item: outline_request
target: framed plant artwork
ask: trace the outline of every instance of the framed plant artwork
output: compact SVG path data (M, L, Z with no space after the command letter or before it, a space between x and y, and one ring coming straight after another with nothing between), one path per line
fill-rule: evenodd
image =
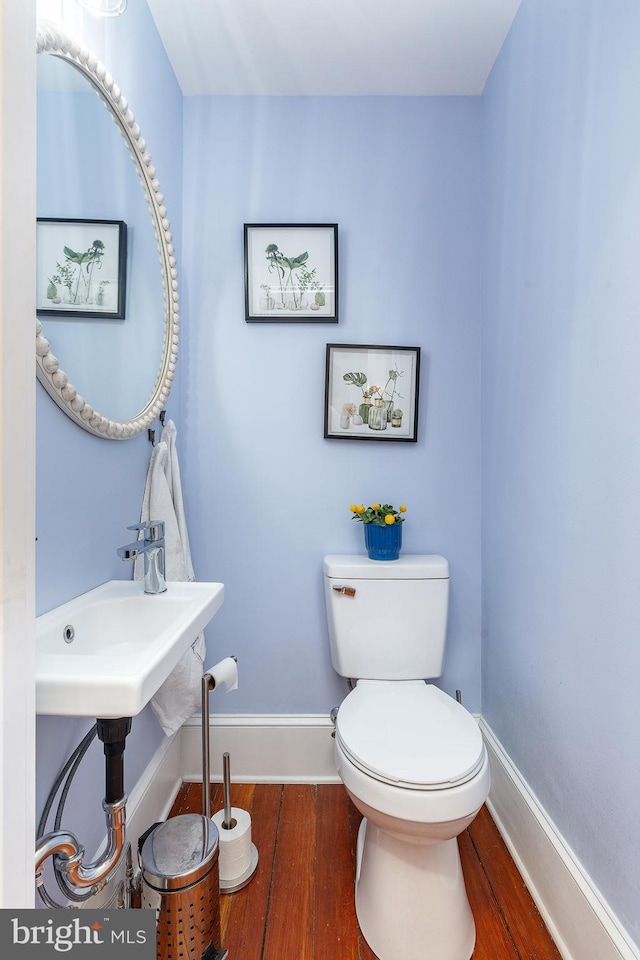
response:
M244 224L245 308L246 322L338 322L338 224Z
M351 344L326 344L326 361L324 437L334 439L417 442L420 353L420 347L355 345Z
M37 270L36 311L38 316L51 316L112 319L125 319L126 301L127 224L122 221L37 218L36 266Z

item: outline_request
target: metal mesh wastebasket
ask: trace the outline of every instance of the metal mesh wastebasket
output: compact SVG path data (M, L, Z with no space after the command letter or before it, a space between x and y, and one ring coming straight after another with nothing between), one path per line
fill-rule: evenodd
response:
M157 960L223 960L228 955L221 945L218 856L219 852L219 840L217 828L211 819L198 814L184 814L152 827L139 850L142 875L142 906L156 909L157 929Z

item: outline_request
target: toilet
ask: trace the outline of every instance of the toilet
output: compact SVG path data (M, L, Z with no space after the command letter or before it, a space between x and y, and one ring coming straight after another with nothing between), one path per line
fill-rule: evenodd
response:
M337 711L335 722L335 759L337 770L353 803L363 815L357 840L355 896L356 913L362 934L379 960L470 960L475 945L475 925L466 894L456 837L471 823L489 795L490 777L487 753L476 721L461 704L427 681L443 675L448 606L449 572L447 559L436 555L414 555L387 562L370 560L366 556L334 555L324 557L323 572L332 664L337 673L355 683Z

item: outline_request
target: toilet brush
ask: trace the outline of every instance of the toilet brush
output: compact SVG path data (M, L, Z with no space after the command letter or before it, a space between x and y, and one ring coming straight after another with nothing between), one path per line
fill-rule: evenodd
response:
M230 754L226 751L223 755L223 793L224 807L213 815L212 819L219 831L219 881L221 893L233 893L245 886L252 878L257 868L258 858L257 850L251 839L251 820L248 811L231 806L230 767Z

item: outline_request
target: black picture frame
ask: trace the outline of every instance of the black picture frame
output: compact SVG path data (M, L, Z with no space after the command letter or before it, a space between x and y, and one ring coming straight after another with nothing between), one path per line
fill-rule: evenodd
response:
M262 322L278 322L338 323L338 224L266 224L244 223L244 238L245 319L247 323Z
M324 427L324 439L417 442L420 360L421 347L364 345L331 343L326 346Z
M36 231L36 312L38 316L76 318L124 319L126 307L127 226L124 221L45 218L37 218Z

